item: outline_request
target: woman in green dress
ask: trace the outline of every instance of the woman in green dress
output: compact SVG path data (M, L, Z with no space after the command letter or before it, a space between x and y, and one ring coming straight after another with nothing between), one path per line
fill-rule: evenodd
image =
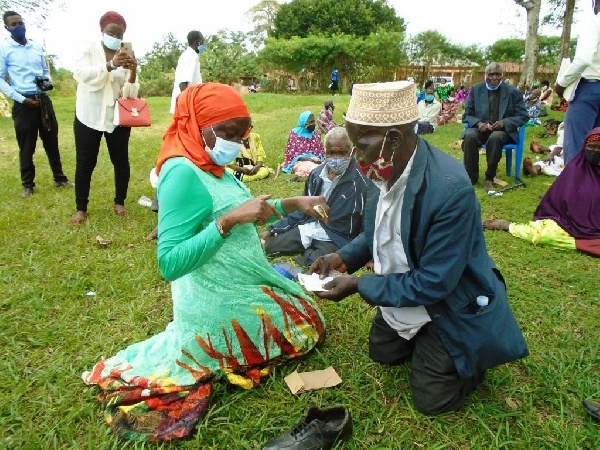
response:
M239 154L242 141L250 130L250 116L241 96L231 87L216 83L205 83L187 88L179 97L172 123L166 131L157 164L159 213L158 262L163 277L172 283L173 319L164 332L120 351L115 356L97 363L91 371L83 374L85 383L98 385L101 390L99 397L106 409L106 418L114 430L124 437L143 440L167 440L188 435L207 406L214 382L221 379L248 389L254 387L276 364L306 354L324 339L324 322L319 308L297 285L274 270L263 254L256 226L278 218L296 209L324 220L317 211L328 215L328 208L323 197L295 197L273 201L266 195L253 198L248 189L224 168Z

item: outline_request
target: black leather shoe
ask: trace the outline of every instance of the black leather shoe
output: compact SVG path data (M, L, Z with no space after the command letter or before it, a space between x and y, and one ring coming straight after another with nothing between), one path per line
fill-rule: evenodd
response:
M54 183L55 187L74 187L74 185L72 182L66 181L55 181Z
M305 418L297 425L280 436L268 442L262 450L330 450L338 440L343 440L349 438L352 432L352 420L349 410L343 406L334 406L326 408L310 408Z
M20 194L22 198L27 198L31 196L33 194L34 190L32 187L25 187L21 193L22 194Z
M583 405L586 410L587 410L589 414L597 420L600 420L600 401L596 401L588 399L583 401Z

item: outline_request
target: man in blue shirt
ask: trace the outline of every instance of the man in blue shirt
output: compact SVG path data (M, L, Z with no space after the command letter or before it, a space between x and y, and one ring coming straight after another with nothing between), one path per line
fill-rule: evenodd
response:
M338 69L334 68L331 74L331 82L329 86L330 90L331 90L332 94L337 95L338 89Z
M14 101L12 113L19 151L21 178L23 189L21 196L25 198L32 196L34 188L35 168L33 160L38 134L43 143L53 175L55 187L73 187L63 172L58 143L58 125L52 103L45 91L52 89L49 79L49 72L44 56L42 47L38 43L28 40L25 36L26 31L24 23L20 15L13 11L6 11L3 15L5 29L11 34L11 38L0 41L0 90ZM5 81L8 77L10 84Z

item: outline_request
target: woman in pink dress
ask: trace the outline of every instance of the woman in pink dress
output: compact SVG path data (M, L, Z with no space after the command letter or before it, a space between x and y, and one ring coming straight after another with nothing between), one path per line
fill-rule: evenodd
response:
M293 128L290 133L288 139L285 152L285 160L280 169L285 173L293 173L298 176L305 177L316 167L322 163L324 159L324 150L321 139L320 134L315 131L316 123L313 113L309 111L304 111L300 115L297 127Z

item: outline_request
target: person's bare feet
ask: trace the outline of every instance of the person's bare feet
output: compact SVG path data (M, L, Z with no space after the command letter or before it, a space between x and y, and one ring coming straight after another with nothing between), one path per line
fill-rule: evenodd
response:
M489 192L494 190L493 181L489 180L486 180L484 183L484 188L485 192Z
M70 221L71 224L79 224L84 222L87 220L88 216L87 212L83 211L77 211L76 213Z
M509 229L510 222L504 220L498 219L488 219L490 220L485 220L482 224L482 225L484 229L495 230L499 230L508 231Z
M124 206L124 205L115 204L114 206L114 210L115 214L121 217L125 217L127 214L127 212Z
M149 241L157 239L158 233L158 227L156 227L144 238Z
M523 160L523 173L524 175L537 176L538 174L537 166L534 166L533 162L531 158L528 157Z

